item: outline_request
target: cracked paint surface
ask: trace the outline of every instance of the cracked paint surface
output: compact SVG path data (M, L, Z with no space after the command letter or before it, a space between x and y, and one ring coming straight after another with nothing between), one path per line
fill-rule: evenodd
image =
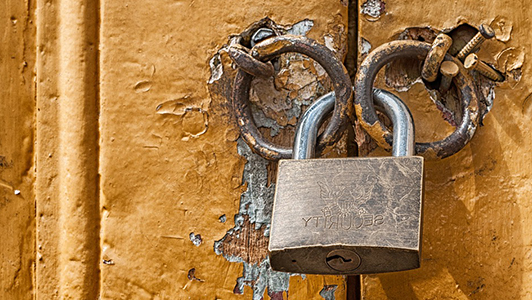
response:
M77 80L88 70L94 85L86 84L82 93L99 94L99 115L93 114L101 150L79 143L83 156L98 156L91 164L99 165L101 218L91 219L90 230L101 234L101 264L93 272L101 275L101 281L95 284L102 299L253 299L253 289L244 283L242 295L234 294L235 282L243 275L244 263L232 263L213 252L214 243L235 226L233 216L238 213L240 196L246 189L241 183L245 161L237 152L238 133L231 119L226 97L229 68L221 73L223 56L212 60L213 74L209 72L209 63L226 38L267 15L284 24L295 24L303 17L315 21L310 36L330 46L338 25L345 25L345 1L295 1L281 9L279 1L260 2L227 0L221 5L213 1L174 1L151 3L134 0L126 2L99 1L100 9L69 22L61 10L72 6L68 1L8 2L0 4L0 13L5 23L0 54L2 72L0 102L3 133L0 143L0 188L3 192L0 227L8 231L2 249L2 287L0 299L53 299L60 290L59 277L70 277L53 262L62 254L48 249L59 242L53 220L72 216L46 208L47 215L35 211L34 192L45 206L65 199L56 188L59 151L46 151L58 145L57 127L68 128L69 111L56 109L61 97L52 91L57 82L57 74L64 71L66 57L57 57L57 49L74 45L80 55L100 50L98 60L76 60L86 65L62 77ZM366 299L488 299L527 298L532 292L528 276L531 270L530 206L531 144L526 133L531 132L532 96L529 60L532 49L528 16L532 14L528 5L510 5L504 1L480 3L472 0L431 2L415 1L387 1L386 12L374 23L366 13L359 18L359 34L375 47L389 40L390 36L409 27L453 28L464 22L472 24L490 23L495 30L498 43L486 43L478 55L490 64L506 71L507 81L495 85L497 97L484 121L485 125L466 148L454 157L427 164L423 268L415 271L364 277L363 292ZM304 280L301 276L289 276L289 292L264 292L264 298L323 299L335 284L335 298L345 299L345 287L341 278L308 275ZM69 25L92 26L88 15L97 16L100 23L97 42L89 44L83 32L72 32L79 44L65 34ZM183 116L156 114L155 107L172 98L194 109L183 123ZM416 102L426 97L426 91L415 86L399 95ZM438 118L432 118L423 124L425 138L432 138L430 130ZM190 232L202 235L203 243L196 247L189 239ZM200 109L206 112L210 127L202 135L191 137L206 128ZM221 83L217 92L204 87L209 80L212 85ZM62 162L63 166L75 168L75 160ZM42 224L36 242L35 221ZM280 127L276 138L287 142ZM84 290L81 286L69 285L70 290ZM37 43L40 61L35 64ZM256 236L264 236L264 225ZM228 216L226 222L219 222L222 215ZM87 103L96 99L86 96ZM59 48L56 39L64 42Z
M216 254L224 256L228 261L233 262L243 263L243 274L237 280L234 290L236 294L244 294L244 286L252 287L254 300L261 300L266 290L267 294L287 292L289 288L289 278L291 274L271 270L267 253L267 239L269 231L275 186L274 184L267 185L268 179L267 166L269 162L251 151L245 142L239 139L238 144L239 153L247 160L243 174L243 182L247 184L247 190L241 195L239 212L235 217L235 227L231 228L222 239L214 243L214 250ZM264 241L258 244L258 249L246 249L246 247L232 247L242 234L250 235L243 230L251 231L252 238L256 240L262 239ZM253 252L253 256L246 252ZM224 243L228 244L225 248Z
M93 295L102 299L253 299L253 289L264 290L264 298L280 299L288 297L288 289L292 299L318 299L322 283L342 286L343 277L330 278L270 275L267 257L258 256L257 266L232 263L213 252L214 243L235 226L234 214L238 214L240 196L245 191L241 178L245 163L237 148L238 132L235 128L227 102L227 76L235 70L223 69L224 57L215 54L227 37L266 15L294 25L285 30L294 34L307 34L332 48L343 45L333 29L347 24L345 2L297 1L280 10L278 1L259 3L228 0L221 5L211 1L169 1L149 5L137 0L121 3L109 1L72 3L62 0L49 2L28 2L0 4L6 25L2 32L5 39L0 56L5 77L1 82L2 128L7 129L0 144L0 188L5 195L1 213L11 234L4 240L1 298L14 299L77 297L72 295ZM292 76L312 64L301 57L299 65L287 66L287 90L300 89L289 99L305 98L286 110L296 118L307 101L313 101L315 77L304 75L299 78ZM287 143L290 132L282 133L294 121L291 115L273 136ZM95 186L90 191L80 184L65 185L72 177ZM94 264L78 258L90 248ZM265 240L266 224L252 229ZM226 90L214 92L205 86L207 82ZM273 112L265 118L281 120L281 113ZM38 211L35 219L34 190L38 197ZM241 283L242 294L233 293L239 279ZM267 219L267 210L262 218L257 213L252 221ZM83 208L88 202L95 209L89 213ZM38 224L38 243L35 236L35 220ZM343 287L336 292L340 297L346 293ZM83 197L70 197L73 190ZM246 282L257 278L252 288ZM61 230L65 224L74 230ZM73 140L66 133L75 132ZM34 26L40 25L37 37Z
M295 24L282 27L291 34L306 34L322 43L325 33L335 38L328 42L334 47L343 46L333 28L346 25L347 9L340 2L302 1L280 10L278 1L259 3L228 0L222 5L211 1L171 2L151 5L135 0L127 3L101 2L100 75L100 199L102 208L101 235L102 260L113 261L114 265L101 264L101 299L137 298L142 299L278 299L290 295L290 299L322 299L319 295L323 283L338 285L337 298L346 295L342 277L317 277L307 278L274 273L269 267L267 256L267 237L273 192L274 166L246 154L233 118L230 101L231 85L235 71L226 53L220 51L230 36L236 34L267 15L283 24ZM321 89L327 91L326 75L319 81L321 70L307 59L289 54L279 59L279 70L285 72L277 80L279 90L267 97L265 85L274 91L273 82L253 82L257 87L251 101L258 118L264 135L282 143L289 143L296 120L307 104L314 100ZM216 255L214 248L226 253Z
M266 160L251 151L242 139L237 139L238 154L245 158L242 180L245 190L241 195L238 213L234 217L234 227L228 230L225 235L214 243L214 252L230 262L243 264L242 275L235 281L234 294L243 294L246 286L252 288L252 299L262 299L266 294L272 299L282 299L289 294L290 277L296 276L305 279L305 275L283 273L270 270L267 248L275 185L274 180L276 164ZM251 108L257 126L277 142L291 143L290 138L293 134L297 120L306 107L331 88L325 70L312 60L298 53L287 53L276 59L278 70L274 78L253 78L250 96ZM218 83L230 75L222 62L224 58L218 53L210 60L211 76L208 82ZM307 19L291 25L284 26L276 25L278 30L286 34L307 35L314 25L314 21ZM322 41L340 55L345 54L341 40L336 40L341 34L325 34Z

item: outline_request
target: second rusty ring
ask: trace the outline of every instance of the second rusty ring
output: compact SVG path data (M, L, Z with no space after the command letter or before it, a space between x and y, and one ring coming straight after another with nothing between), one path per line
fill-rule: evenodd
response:
M393 41L380 46L368 55L359 68L354 85L356 94L355 107L357 117L363 127L378 145L386 149L390 149L392 144L392 134L379 120L373 104L373 84L378 72L381 68L395 59L402 58L416 58L424 60L432 45L421 41L402 40L400 41ZM460 122L453 133L444 139L439 141L428 143L416 143L416 153L424 156L429 159L445 158L459 151L469 142L477 128L479 120L479 105L473 82L460 61L446 53L444 60L453 61L460 67L460 73L452 80L460 92L462 115Z
M318 62L325 70L332 81L336 99L334 110L330 120L318 141L319 148L331 145L339 140L348 120L348 115L352 105L352 85L347 71L343 65L328 48L311 39L305 37L289 35L284 35L267 39L255 45L251 50L251 55L256 59L266 62L284 53L295 52L306 55ZM242 70L238 70L233 85L232 105L242 137L254 152L269 160L277 160L283 158L292 158L292 149L288 147L277 146L264 139L257 127L253 118L249 102L250 87L253 76Z

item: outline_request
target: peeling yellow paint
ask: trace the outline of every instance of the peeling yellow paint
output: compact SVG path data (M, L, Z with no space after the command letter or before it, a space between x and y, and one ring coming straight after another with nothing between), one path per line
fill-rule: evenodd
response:
M206 82L225 81L234 70L222 69L228 58L217 53L230 35L239 33L250 24L265 17L270 17L280 24L291 24L307 18L315 22L308 36L339 50L345 50L345 32L335 35L335 28L347 28L347 8L338 0L258 3L254 1L170 1L147 5L143 2L39 0L35 2L0 3L3 42L0 48L0 68L5 76L0 81L0 126L7 131L0 138L0 189L3 199L0 210L4 247L0 251L2 266L0 299L207 299L252 299L257 293L245 284L242 295L235 292L235 287L244 270L242 263L231 263L215 253L214 243L234 226L240 197L249 185L241 183L245 160L237 152L239 133L225 96L209 92ZM344 278L316 276L297 281L281 296L292 299L320 299L324 285L336 285L335 297L345 297ZM292 117L282 122L295 125L296 119ZM278 292L266 290L267 295L278 297ZM303 91L310 95L314 89Z
M513 47L505 49L497 54L496 58L498 67L499 70L503 72L510 72L518 69L522 67L525 59L525 52L521 49Z
M236 224L232 217L238 212L240 195L248 186L241 181L245 161L237 152L238 133L225 98L208 92L205 83L224 79L221 61L228 59L214 55L232 34L237 34L251 23L268 16L281 24L292 24L305 18L315 21L309 36L341 53L347 16L345 1L272 1L259 4L255 1L173 1L149 5L137 0L128 3L101 1L100 7L86 1L40 1L0 4L0 14L4 22L0 69L6 74L0 82L0 123L5 132L0 143L1 224L4 246L0 250L2 270L0 298L13 299L103 298L174 299L186 298L251 299L255 291L245 284L242 295L234 294L235 284L245 269L241 263L231 263L214 252L214 243ZM369 1L379 12L374 16L366 12L360 19L360 33L370 46L378 46L410 27L452 28L467 21L471 25L490 23L496 31L496 40L485 42L478 56L508 73L508 82L497 84L495 103L469 146L453 157L441 161L427 162L423 258L421 270L363 277L363 296L370 299L485 299L526 298L532 291L527 275L532 270L530 226L531 143L526 134L532 130L529 120L532 101L529 28L527 16L532 12L527 2L491 2L478 5L478 1L385 1ZM419 83L399 95L412 105L420 140L436 140L451 129L440 118ZM290 290L275 295L292 299L323 299L319 292L332 290L337 299L345 298L346 289L343 277L290 276ZM302 66L320 77L325 76L321 68L304 62ZM302 84L287 76L283 84ZM295 125L295 119L280 120L284 124ZM211 75L211 64L218 72Z
M503 42L507 42L510 40L511 34L513 28L513 24L512 20L501 16L496 16L493 20L490 25L494 30L495 32L495 38L500 41Z
M215 1L164 2L147 6L141 1L122 3L107 1L101 2L100 69L100 121L101 143L100 162L101 184L101 205L106 208L107 216L102 219L102 256L113 261L113 265L101 264L101 299L109 299L142 297L160 299L252 299L255 292L246 285L242 287L243 294L236 290L237 280L245 271L242 263L232 263L214 252L214 243L222 238L228 230L234 227L241 194L248 185L242 185L242 174L245 161L237 152L238 129L231 116L231 106L226 97L229 89L217 94L207 89L206 82L224 84L233 72L224 53L217 54L231 34L238 34L251 24L267 16L279 24L293 24L306 18L315 21L309 36L324 44L322 37L331 25L346 21L347 11L340 1L304 1L287 3L276 1L262 3L231 0L222 2ZM290 299L323 299L319 294L325 281L340 285L335 292L338 300L345 296L342 277L313 277L291 284L297 276L291 276L289 293ZM146 83L141 83L140 93L130 87L145 81L151 82L149 92ZM157 71L151 76L149 67L139 70L139 66L155 66ZM191 269L199 280L189 277ZM226 222L219 221L222 215L228 216ZM258 88L254 93L267 93ZM154 144L158 149L145 147ZM340 16L331 20L330 15ZM278 103L280 110L284 103Z

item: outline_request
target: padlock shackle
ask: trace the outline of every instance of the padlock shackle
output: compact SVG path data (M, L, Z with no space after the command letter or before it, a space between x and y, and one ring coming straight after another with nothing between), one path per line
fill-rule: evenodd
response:
M415 154L415 145L414 141L415 131L414 123L410 111L400 98L386 90L374 89L374 101L376 106L381 109L390 119L393 125L393 135L392 156L411 156ZM325 117L333 110L335 101L335 95L333 91L317 99L306 111L301 118L296 130L293 149L293 159L306 159L314 157L318 133L319 128L325 120Z
M330 92L320 97L306 110L297 127L294 142L292 158L295 159L305 159L314 157L317 142L318 130L325 120L325 117L333 110L335 102L335 92Z
M388 91L374 88L373 92L374 94L374 102L390 119L393 125L393 133L392 156L413 156L415 153L415 143L414 139L415 135L415 128L412 116L410 111L400 98Z

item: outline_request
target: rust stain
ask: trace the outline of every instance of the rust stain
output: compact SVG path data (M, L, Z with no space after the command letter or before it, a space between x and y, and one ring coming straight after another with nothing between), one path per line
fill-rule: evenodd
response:
M448 35L444 34L439 34L433 42L431 49L427 55L423 64L423 68L421 74L424 79L430 82L432 82L436 80L438 76L440 67L446 54L452 43L452 39Z
M303 37L297 37L289 34L274 37L266 40L254 46L252 52L257 59L264 60L273 59L286 52L295 52L308 55L322 65L334 83L334 88L338 100L331 120L327 125L319 141L319 149L338 141L344 128L345 114L346 109L351 109L351 101L352 91L347 71L337 58L333 56L328 48L318 43L314 40ZM257 135L252 141L246 140L252 147L256 151L268 159L275 160L281 158L289 158L291 149L277 146L263 139L257 127L255 117L260 121L264 121L260 113L253 114L248 103L252 79L252 76L243 71L239 71L235 77L233 95L233 107L244 139L251 135ZM268 126L275 130L275 136L279 124L275 123ZM288 119L283 120L284 125L296 117L292 114ZM288 88L293 84L289 77L285 83ZM271 151L279 152L279 156L268 156ZM295 98L296 93L292 90L287 94ZM299 116L300 106L294 106ZM271 47L281 43L282 48ZM264 49L278 51L274 52L263 51ZM297 80L294 84L298 84Z
M386 142L385 138L385 134L386 134L379 122L375 122L377 123L371 124L365 123L362 125L364 129L369 135L369 136L374 137L374 141L378 144L377 145L387 150L391 150L391 146ZM362 114L362 106L359 104L355 104L354 106L357 114L358 115ZM363 123L364 121L365 120L359 119L356 120L360 123ZM379 137L376 140L375 137Z
M268 295L270 298L270 300L284 300L288 298L284 296L286 292L282 291L272 292L268 291Z

